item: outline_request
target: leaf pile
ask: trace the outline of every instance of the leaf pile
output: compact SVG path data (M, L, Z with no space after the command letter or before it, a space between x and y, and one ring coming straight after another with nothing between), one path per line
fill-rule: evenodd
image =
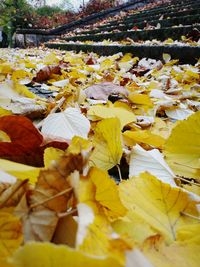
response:
M31 49L23 50L0 50L0 235L0 266L10 267L87 266L105 266L128 267L132 266L161 267L199 266L200 232L199 204L200 200L200 146L199 61L193 66L180 64L165 53L162 61L144 58L140 59L130 54L118 54L107 57L91 54ZM32 93L36 87L40 93Z

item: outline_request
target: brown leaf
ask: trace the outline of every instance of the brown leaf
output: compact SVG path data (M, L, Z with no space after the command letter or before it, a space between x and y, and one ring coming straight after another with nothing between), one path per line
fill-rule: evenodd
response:
M51 66L47 66L42 69L37 73L36 77L34 77L32 81L34 82L38 82L38 83L46 81L50 78L52 74L57 74L61 75L61 69L60 65L49 65Z
M38 241L51 241L52 238L57 227L60 215L67 212L75 207L76 201L71 185L67 178L70 174L76 170L82 171L84 164L84 159L80 154L76 155L71 154L66 152L66 155L62 156L60 160L49 168L48 170L41 170L38 180L34 189L33 190L29 190L20 202L18 206L16 207L15 214L19 216L23 223L23 227L24 237L25 241L33 240Z
M38 207L32 210L31 211L27 200L27 195L21 199L21 200L19 204L15 210L15 214L20 218L23 224L23 228L24 240L26 242L30 240L41 241L49 241L51 240L58 221L58 217L57 217L55 212L47 209L45 209L42 207Z
M8 184L3 186L1 183L0 188L0 208L7 207L16 206L20 201L22 197L25 193L28 187L27 188L27 184L28 180L22 180L24 181L17 180L17 181L15 184L9 185Z
M44 150L48 147L53 147L65 150L68 146L67 142L56 141L52 141L47 143L43 145L44 142L43 137L30 120L22 116L17 116L12 115L8 116L0 117L0 129L7 134L10 138L12 142L0 142L0 156L1 158L33 166L40 167L44 166L43 158Z

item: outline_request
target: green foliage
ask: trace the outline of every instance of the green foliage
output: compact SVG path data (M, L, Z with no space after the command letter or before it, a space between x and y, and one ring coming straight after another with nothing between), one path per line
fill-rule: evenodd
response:
M63 13L63 10L58 6L50 6L46 5L42 7L36 9L36 13L41 16L51 16L57 13Z
M33 11L32 7L28 4L26 0L1 0L0 5L0 15L1 13L0 20L0 26L2 26L5 33L7 34L9 41L10 46L12 46L12 36L16 29L22 27L26 27L28 23L27 19Z

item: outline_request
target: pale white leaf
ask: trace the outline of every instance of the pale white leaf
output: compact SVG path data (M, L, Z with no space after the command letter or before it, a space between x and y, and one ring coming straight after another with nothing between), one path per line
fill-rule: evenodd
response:
M95 217L92 208L87 205L83 203L79 203L77 206L78 214L78 229L76 239L76 245L79 246L83 243L85 237L86 237L88 226L93 223Z
M194 113L194 112L188 109L176 108L178 109L170 110L166 110L165 112L168 117L175 120L183 120L187 118L189 116Z
M160 99L164 99L168 98L166 94L162 91L158 89L155 89L151 90L151 91L149 95L150 97Z
M167 183L173 186L176 186L174 179L175 175L165 161L161 153L156 149L149 151L144 150L141 146L137 145L132 149L130 160L129 175L129 177L136 176L143 172L148 172L155 176L163 182Z
M0 183L6 183L13 184L17 181L16 177L13 176L1 170L0 171Z
M51 84L57 87L63 88L64 87L69 83L69 80L67 79L63 80L62 80L54 82Z
M79 109L73 108L68 108L63 112L48 115L45 119L42 126L42 133L46 135L58 137L66 139L71 139L75 136L80 136L84 138L87 138L87 136L90 130L90 123L88 119L82 114L81 113Z

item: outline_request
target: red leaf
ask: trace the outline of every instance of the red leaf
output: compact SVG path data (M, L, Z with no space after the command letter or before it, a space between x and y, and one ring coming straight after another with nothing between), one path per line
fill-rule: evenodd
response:
M52 141L44 145L43 144L44 142L43 137L39 131L35 127L31 121L25 117L21 116L16 116L12 115L8 116L0 117L0 130L4 131L10 138L12 142L0 142L0 157L6 159L17 162L37 167L41 167L44 166L43 157L44 151L46 147L53 147L58 148L64 150L68 147L68 143L59 141Z

